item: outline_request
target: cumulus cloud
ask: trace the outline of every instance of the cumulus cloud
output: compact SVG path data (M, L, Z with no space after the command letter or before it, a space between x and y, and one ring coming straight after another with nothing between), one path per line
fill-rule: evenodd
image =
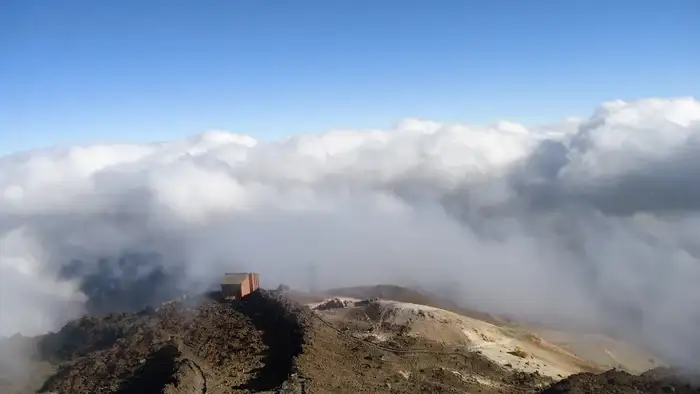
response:
M0 157L0 334L35 334L50 330L81 313L135 308L187 291L199 291L215 281L222 272L236 269L261 271L264 285L287 284L304 287L309 265L318 266L318 277L327 287L388 282L438 287L450 283L449 292L467 304L499 313L621 331L678 362L691 363L700 349L697 327L700 322L700 216L700 103L692 98L605 102L587 118L571 118L556 124L529 127L508 122L485 125L446 124L418 119L405 119L389 130L336 131L269 142L215 130L185 140L141 145L99 145L34 151Z

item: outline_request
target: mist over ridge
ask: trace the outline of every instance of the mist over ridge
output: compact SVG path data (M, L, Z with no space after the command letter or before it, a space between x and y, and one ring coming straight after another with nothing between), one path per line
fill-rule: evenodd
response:
M384 283L418 283L436 288L450 282L449 291L462 302L492 311L537 319L559 319L593 327L616 328L680 363L696 364L700 343L700 239L700 102L692 98L654 99L602 103L588 118L566 120L553 125L527 126L504 122L488 125L443 124L419 119L405 119L390 130L344 130L267 142L221 131L209 131L185 140L146 144L110 144L27 151L0 158L0 335L44 333L87 311L126 310L204 287L226 270L259 270L264 285L305 286L308 264L316 264L324 287Z

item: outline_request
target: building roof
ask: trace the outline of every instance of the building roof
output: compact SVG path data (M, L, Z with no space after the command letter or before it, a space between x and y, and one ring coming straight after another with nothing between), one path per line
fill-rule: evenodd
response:
M226 273L222 279L221 284L226 284L233 285L240 284L251 274L247 273Z

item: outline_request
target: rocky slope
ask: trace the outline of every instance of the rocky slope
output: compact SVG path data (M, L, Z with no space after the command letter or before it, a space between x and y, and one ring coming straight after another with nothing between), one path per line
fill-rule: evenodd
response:
M639 375L633 375L623 371L615 370L610 370L600 374L584 373L573 375L546 388L541 394L592 394L596 393L605 394L637 394L641 393L656 394L675 393L680 394L700 394L700 386L692 379L686 376L673 374L667 374L663 376L655 376L654 374L646 373Z
M58 332L35 338L15 338L4 341L30 357L24 365L25 374L10 373L11 363L3 364L4 377L0 391L4 393L166 393L170 394L274 392L289 393L454 393L478 390L485 392L535 392L547 381L538 376L508 371L477 354L428 340L398 337L380 346L348 335L342 329L319 320L309 308L289 301L277 294L259 291L239 302L205 299L188 302L169 302L155 309L96 317L87 317L71 322Z
M322 315L275 292L259 291L237 303L209 297L169 302L154 309L96 317L86 317L69 323L58 332L34 338L15 337L0 341L0 392L9 394L48 393L165 393L169 394L202 393L212 394L261 392L266 393L543 393L633 392L629 391L603 391L619 382L648 382L634 388L655 390L670 385L681 393L685 386L664 380L660 385L652 385L663 377L622 375L610 381L610 375L580 374L550 386L554 380L538 373L527 373L498 363L483 354L460 344L412 334L397 324L387 326L385 332L391 334L379 339L371 334L377 325L357 319L326 319Z

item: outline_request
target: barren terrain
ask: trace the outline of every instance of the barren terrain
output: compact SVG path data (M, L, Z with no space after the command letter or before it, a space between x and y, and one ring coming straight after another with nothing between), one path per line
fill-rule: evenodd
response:
M689 384L650 374L641 377L613 371L599 376L604 367L523 329L463 315L432 306L379 298L323 297L305 296L305 306L280 293L260 290L239 301L223 301L214 294L198 299L172 301L144 311L83 318L69 323L58 332L34 338L14 337L1 340L0 392L9 394L48 393L209 393L483 393L593 393L662 392L654 390L671 387L678 392L698 392Z

